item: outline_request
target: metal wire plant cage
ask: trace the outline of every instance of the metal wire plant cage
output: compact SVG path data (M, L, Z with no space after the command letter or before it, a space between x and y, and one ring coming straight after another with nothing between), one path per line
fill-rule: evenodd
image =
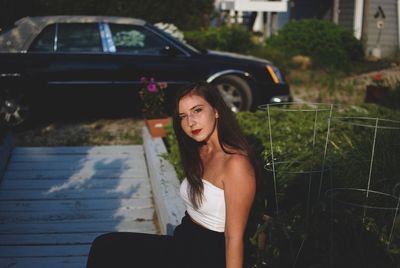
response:
M319 103L307 104L297 104L289 103L278 105L270 104L259 107L265 112L269 143L264 152L265 169L272 181L273 191L270 191L269 205L274 212L261 228L267 235L264 260L258 263L268 263L273 267L394 267L400 261L400 221L399 217L400 191L400 121L372 117L361 108L348 106Z

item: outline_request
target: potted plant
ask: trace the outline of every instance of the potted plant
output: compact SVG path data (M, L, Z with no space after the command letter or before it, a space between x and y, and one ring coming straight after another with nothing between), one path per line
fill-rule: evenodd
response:
M164 127L170 123L171 119L166 115L164 107L164 103L165 99L163 90L167 87L167 83L163 82L156 82L154 78L150 78L142 77L141 79L142 87L139 94L143 102L143 107L142 111L145 122L147 126L152 137L163 137L166 135Z
M385 99L388 95L390 90L385 81L381 73L377 73L372 79L372 83L368 85L367 84L365 102L368 102L379 103Z

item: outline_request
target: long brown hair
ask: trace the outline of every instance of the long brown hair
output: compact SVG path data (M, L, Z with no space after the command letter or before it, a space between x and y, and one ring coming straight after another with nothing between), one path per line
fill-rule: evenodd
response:
M200 149L203 144L194 140L185 134L181 126L181 120L179 116L179 103L182 98L191 94L199 96L203 98L217 111L219 116L217 124L218 134L218 139L223 151L228 154L232 154L238 152L242 153L248 157L257 174L255 158L248 145L246 140L240 130L239 125L233 113L224 101L216 88L207 82L200 81L195 83L189 84L183 87L179 92L176 99L174 115L173 116L173 126L178 142L180 153L181 162L189 185L189 198L196 209L201 205L203 194L203 184L202 180L204 169L200 156ZM234 150L227 150L228 147Z

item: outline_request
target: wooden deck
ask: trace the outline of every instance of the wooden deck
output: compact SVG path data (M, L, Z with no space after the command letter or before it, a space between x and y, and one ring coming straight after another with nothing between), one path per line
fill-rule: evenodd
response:
M15 148L0 187L0 267L49 268L59 267L78 268L85 267L86 259L92 241L97 235L112 231L122 231L158 233L154 220L155 214L150 183L142 145L128 146L70 147Z

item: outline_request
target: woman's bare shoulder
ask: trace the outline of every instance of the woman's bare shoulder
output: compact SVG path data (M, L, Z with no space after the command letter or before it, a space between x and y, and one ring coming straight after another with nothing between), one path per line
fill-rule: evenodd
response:
M225 177L229 178L229 180L236 180L235 178L239 179L242 178L254 177L254 168L250 160L247 155L237 153L229 156L225 163L225 167L226 175Z

